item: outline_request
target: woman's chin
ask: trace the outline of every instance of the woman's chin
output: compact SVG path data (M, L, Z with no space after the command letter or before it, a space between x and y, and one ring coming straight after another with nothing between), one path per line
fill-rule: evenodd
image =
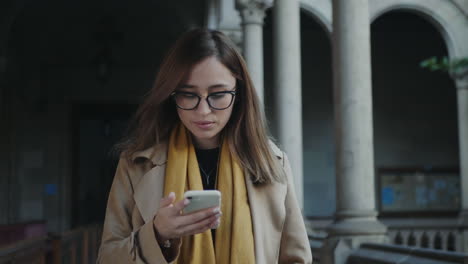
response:
M206 132L202 133L198 132L196 133L192 133L196 145L201 146L205 146L216 147L218 144L218 133L212 133L214 132L208 133Z

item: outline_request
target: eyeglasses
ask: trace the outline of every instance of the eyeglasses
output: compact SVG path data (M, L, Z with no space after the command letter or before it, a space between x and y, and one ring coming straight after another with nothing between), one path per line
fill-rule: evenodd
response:
M226 109L231 106L234 99L235 94L236 96L236 91L223 91L219 92L215 92L211 93L206 96L206 100L210 108L217 110L222 110ZM184 110L193 110L198 107L202 97L195 93L189 92L180 91L176 91L171 94L172 98L173 97L177 107Z

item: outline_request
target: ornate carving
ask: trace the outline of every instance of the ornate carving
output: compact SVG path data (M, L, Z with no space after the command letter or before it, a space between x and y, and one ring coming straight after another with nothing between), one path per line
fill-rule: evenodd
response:
M265 16L265 10L269 8L273 5L273 0L236 0L236 9L238 9L241 15L243 24L262 24Z

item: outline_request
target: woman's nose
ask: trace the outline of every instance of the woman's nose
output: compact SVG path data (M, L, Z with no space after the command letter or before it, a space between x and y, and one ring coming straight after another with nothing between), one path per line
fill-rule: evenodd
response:
M202 98L196 110L198 112L201 114L207 114L211 112L211 109L206 99L207 98Z

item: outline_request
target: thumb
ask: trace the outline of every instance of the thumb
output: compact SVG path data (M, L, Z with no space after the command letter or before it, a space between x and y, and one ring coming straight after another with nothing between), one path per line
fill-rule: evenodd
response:
M167 197L163 197L160 202L160 208L166 207L172 204L175 200L175 194L174 192L170 192Z
M182 210L190 203L190 202L191 201L186 198L185 198L181 200L176 203L175 203L173 208L174 212L178 214Z

